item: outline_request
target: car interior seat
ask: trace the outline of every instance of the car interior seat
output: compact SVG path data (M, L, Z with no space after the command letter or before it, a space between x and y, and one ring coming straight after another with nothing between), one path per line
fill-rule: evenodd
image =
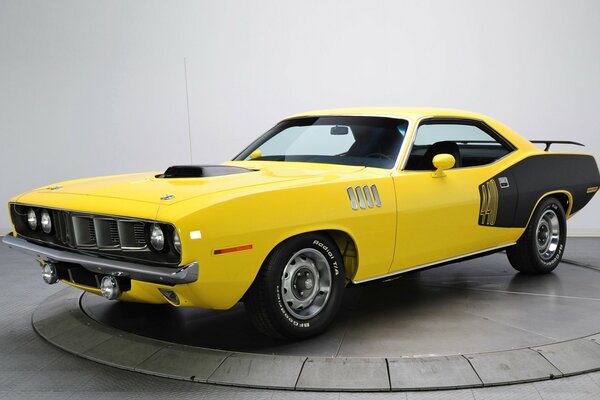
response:
M364 157L374 154L380 154L392 159L396 159L402 140L402 136L396 131L385 128L378 128L353 126L352 131L355 141L345 154L349 156Z

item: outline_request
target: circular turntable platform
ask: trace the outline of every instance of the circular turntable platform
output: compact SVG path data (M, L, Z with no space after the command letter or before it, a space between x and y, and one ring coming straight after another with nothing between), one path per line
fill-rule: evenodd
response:
M562 263L554 273L542 276L527 276L514 272L503 253L421 272L405 274L400 279L348 288L340 314L328 331L318 337L298 342L278 341L264 337L253 328L241 304L228 311L216 311L116 302L69 288L50 298L34 312L33 321L36 331L50 342L66 350L96 361L131 370L179 379L231 385L307 390L341 390L360 391L419 390L487 386L556 378L600 369L600 268Z

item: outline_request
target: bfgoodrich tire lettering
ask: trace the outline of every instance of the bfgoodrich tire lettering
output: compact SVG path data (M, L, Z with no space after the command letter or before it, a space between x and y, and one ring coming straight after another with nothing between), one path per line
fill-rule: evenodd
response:
M566 242L566 219L564 210L560 201L554 197L549 197L542 200L536 209L524 233L515 246L507 249L507 256L512 266L520 272L530 274L542 274L551 272L556 268L562 259Z
M260 331L269 336L279 338L299 339L314 336L326 329L334 318L341 304L345 285L345 278L343 260L335 243L323 234L311 233L290 238L275 248L266 260L244 301L253 323Z

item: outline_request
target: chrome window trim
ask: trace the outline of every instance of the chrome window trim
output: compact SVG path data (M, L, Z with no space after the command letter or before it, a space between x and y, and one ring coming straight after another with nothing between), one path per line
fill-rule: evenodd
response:
M406 169L406 165L410 156L411 151L412 153L413 144L416 138L416 133L422 121L426 119L432 117L421 117L416 121L415 126L412 132L411 133L407 150L404 155L404 159L402 161L402 166L400 167L400 171L404 171Z
M503 156L492 162L487 164L465 167L461 167L455 168L458 170L472 168L477 168L492 165L515 153L519 148L504 136L493 128L482 119L463 117L452 117L440 115L432 115L430 116L423 116L416 121L415 128L410 140L410 146L402 162L402 166L399 171L418 172L432 172L429 170L425 171L421 170L406 170L406 165L412 151L413 145L416 138L418 129L423 121L430 119L452 119L476 122L482 123L511 145L513 149Z

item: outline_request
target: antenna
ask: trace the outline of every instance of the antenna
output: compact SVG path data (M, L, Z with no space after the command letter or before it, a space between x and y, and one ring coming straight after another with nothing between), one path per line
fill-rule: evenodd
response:
M188 87L187 68L187 64L185 56L184 59L184 70L185 82L186 96L187 114L188 130L189 148L190 164L193 164L192 147L191 130L190 115L189 96Z

